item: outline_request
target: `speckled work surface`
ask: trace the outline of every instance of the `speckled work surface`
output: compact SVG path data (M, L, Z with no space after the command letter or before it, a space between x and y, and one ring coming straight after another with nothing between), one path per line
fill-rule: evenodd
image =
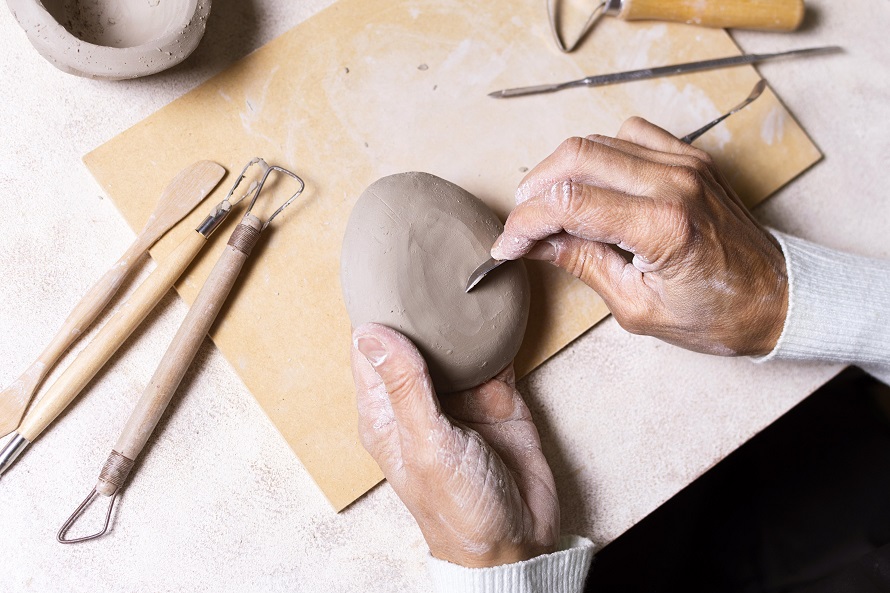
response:
M337 516L219 353L207 342L183 385L188 397L177 397L121 499L112 535L91 544L64 548L54 542L55 530L92 485L106 453L185 312L184 304L169 295L146 323L100 375L83 398L0 481L0 587L6 591L379 591L428 590L422 565L425 548L418 529L387 485L381 485ZM8 83L0 113L4 144L0 164L5 215L0 234L0 384L7 385L30 363L83 292L123 251L134 236L81 164L81 156L208 78L228 64L329 4L326 0L294 4L281 0L217 1L204 41L192 58L174 70L146 80L107 84L63 75L39 57L7 11L0 9L0 78ZM836 366L778 364L763 366L687 353L651 339L627 335L609 319L536 371L521 385L538 420L560 490L564 529L592 536L600 545L609 542L836 373ZM845 6L814 0L804 30L792 36L740 32L734 36L747 51L767 51L838 42L848 51L814 71L799 63L770 64L760 69L825 155L825 159L763 205L757 213L768 224L830 246L890 258L890 207L881 175L890 159L890 77L880 60L889 53L890 7L880 0Z

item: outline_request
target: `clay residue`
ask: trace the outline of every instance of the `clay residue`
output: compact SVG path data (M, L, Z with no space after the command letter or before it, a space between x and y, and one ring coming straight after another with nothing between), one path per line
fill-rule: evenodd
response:
M781 106L777 106L772 108L762 122L760 133L762 139L766 144L771 145L782 142L785 131L785 125L787 112Z

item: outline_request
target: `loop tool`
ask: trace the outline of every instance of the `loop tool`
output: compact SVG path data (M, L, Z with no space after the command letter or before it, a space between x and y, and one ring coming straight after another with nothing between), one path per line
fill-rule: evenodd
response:
M236 204L257 192L259 185L254 181L243 195L233 199L234 192L244 175L244 170L235 185L223 201L216 205L205 219L185 237L175 249L161 262L105 324L91 341L77 356L47 391L28 412L0 453L0 476L4 473L24 450L30 444L70 405L160 301L199 253L215 230L222 224Z
M237 279L243 266L262 233L277 216L303 192L305 185L301 178L287 169L267 165L262 159L256 158L249 162L236 181L224 202L231 209L229 200L252 166L259 166L263 170L260 182L252 182L244 196L252 196L249 206L241 221L233 231L226 246L208 277L144 391L100 473L97 483L89 495L62 526L57 537L59 543L75 543L97 538L107 532L115 499L186 373ZM269 177L273 172L289 178L297 184L296 190L267 218L263 221L252 212ZM70 539L64 537L96 496L111 497L103 529L92 535ZM219 225L211 216L205 223L215 227Z
M706 27L751 29L756 30L789 31L797 29L803 20L805 9L803 0L697 0L693 2L686 0L601 0L594 6L579 34L572 43L566 45L559 31L559 0L547 0L547 12L552 34L559 50L565 53L573 52L590 31L603 14L627 21L648 20L686 23Z
M760 79L755 85L748 97L729 111L698 129L680 139L684 144L690 144L712 128L720 123L730 116L744 108L758 98L766 87L766 80ZM497 260L493 258L489 258L473 271L468 279L465 289L465 293L469 293L472 290L490 273L502 265L513 260Z

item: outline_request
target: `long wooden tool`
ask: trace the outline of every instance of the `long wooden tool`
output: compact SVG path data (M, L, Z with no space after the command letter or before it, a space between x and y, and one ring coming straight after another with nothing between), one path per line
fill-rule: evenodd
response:
M799 28L805 13L804 0L604 0L596 5L575 40L569 44L564 43L558 27L559 0L548 0L548 15L553 36L559 49L564 52L572 52L586 36L601 16L608 15L624 20L649 20L678 22L716 28L732 28L779 31L791 31Z
M303 181L293 173L279 167L267 167L250 207L232 234L227 245L194 302L129 419L102 469L97 484L59 531L57 538L60 543L74 543L96 538L105 533L116 496L172 398L231 290L244 264L263 231L279 213L301 193L304 187ZM299 189L264 222L250 212L268 176L271 171L278 171L298 181ZM70 539L64 538L67 532L93 498L98 495L111 498L103 529L96 534Z
M176 249L160 264L119 309L29 412L0 453L0 475L12 464L26 446L35 440L50 423L70 404L169 290L205 244L207 239L226 218L234 205L257 190L257 183L252 183L245 194L236 200L231 200L233 192L244 176L243 172L232 190L195 230L189 233Z
M81 299L50 343L31 366L12 384L0 393L0 438L16 428L39 385L61 356L79 336L83 334L116 293L137 262L158 239L190 212L215 188L225 173L225 169L213 161L199 161L184 169L170 182L161 195L153 212L137 237L121 258L101 277Z

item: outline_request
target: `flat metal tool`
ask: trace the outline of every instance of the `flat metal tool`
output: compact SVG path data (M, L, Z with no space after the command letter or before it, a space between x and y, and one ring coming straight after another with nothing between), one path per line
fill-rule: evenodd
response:
M841 51L840 46L824 46L764 54L747 54L660 67L591 76L563 83L539 85L507 89L488 93L491 98L508 98L554 92L577 87L593 87L656 78L701 71L731 67L796 56L806 56L826 54Z
M730 116L744 108L759 97L766 88L766 81L762 78L754 87L748 97L729 111L693 132L681 138L682 143L690 144L702 135ZM514 260L498 260L490 258L475 269L468 280L465 292L468 293L475 287L490 273L497 268L506 263Z

